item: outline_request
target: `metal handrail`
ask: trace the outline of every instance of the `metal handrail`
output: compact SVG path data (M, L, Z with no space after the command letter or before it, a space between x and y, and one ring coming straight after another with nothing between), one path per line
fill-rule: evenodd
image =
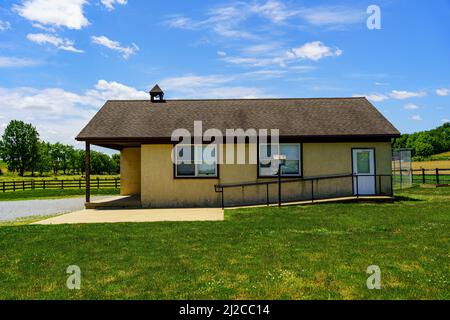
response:
M306 182L311 181L311 201L314 202L314 182L319 181L335 179L342 178L352 178L352 187L356 177L356 197L359 198L359 187L358 185L360 177L375 177L375 184L377 183L376 181L377 177L379 181L378 183L381 189L381 177L389 177L391 185L391 192L390 196L393 197L393 174L372 174L374 175L366 174L336 174L338 175L316 176L312 177L294 178L285 179L280 181L281 184L286 183L302 182ZM221 200L222 208L225 208L224 201L224 189L229 188L245 187L254 186L266 185L266 204L270 206L269 197L269 185L279 184L279 180L272 180L268 181L258 181L237 183L215 184L215 193L221 193ZM281 203L281 199L279 199L279 203Z
M354 175L352 174L343 174L341 175L318 176L314 177L296 178L293 178L285 179L281 181L282 183L299 182L303 181L320 180L324 180L338 178L342 178L351 177ZM248 182L238 183L220 184L216 184L215 187L218 188L229 188L247 186L253 186L271 184L278 184L278 180L272 180L268 181L260 181Z

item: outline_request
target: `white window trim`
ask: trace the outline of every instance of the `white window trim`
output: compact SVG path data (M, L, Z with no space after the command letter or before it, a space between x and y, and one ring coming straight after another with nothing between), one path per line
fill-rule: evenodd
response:
M180 178L217 178L218 176L218 165L217 161L218 157L218 149L216 144L211 145L214 147L215 155L215 159L214 174L212 175L201 174L199 173L199 169L198 167L203 163L198 163L198 156L197 158L198 148L196 147L210 146L207 144L177 144L175 147L175 177ZM192 164L194 165L194 175L178 175L178 169L177 171L178 162L179 148L182 147L191 147L193 146L194 148L194 159Z
M280 176L285 177L301 177L302 175L302 147L303 147L301 143L279 143L278 145L282 146L283 145L295 145L300 147L298 149L299 153L298 157L299 165L299 172L295 174L283 174ZM261 165L260 159L261 153L260 155L261 146L273 145L269 143L260 143L258 147L258 160L259 158L258 165L258 173L259 177L276 177L276 175L265 175L261 174L261 170L260 163Z

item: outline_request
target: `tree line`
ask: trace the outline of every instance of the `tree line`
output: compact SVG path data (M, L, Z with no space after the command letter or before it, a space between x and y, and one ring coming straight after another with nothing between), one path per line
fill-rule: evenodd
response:
M4 133L0 142L0 157L7 165L9 171L16 172L22 177L28 170L33 177L36 173L41 176L49 172L55 175L62 171L65 174L84 174L85 170L85 150L76 149L70 145L65 145L58 142L53 144L39 139L39 134L35 127L22 121L12 120L5 129ZM111 157L106 154L91 150L91 174L118 174L120 171L120 155L115 154Z
M412 156L418 160L425 159L433 155L445 152L450 151L450 123L445 123L445 124L435 129L427 131L418 132L411 134L404 134L399 138L395 139L393 143L393 148L399 149L404 148L412 149Z

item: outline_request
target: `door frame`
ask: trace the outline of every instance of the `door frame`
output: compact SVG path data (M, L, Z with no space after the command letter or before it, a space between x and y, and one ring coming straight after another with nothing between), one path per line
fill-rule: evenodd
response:
M354 173L354 161L353 156L354 150L369 150L373 151L374 165L374 177L375 195L377 192L377 178L376 180L377 170L376 151L377 150L373 147L355 147L351 148L351 168L352 176ZM354 179L352 179L352 191L353 195L356 195L355 190L355 186Z

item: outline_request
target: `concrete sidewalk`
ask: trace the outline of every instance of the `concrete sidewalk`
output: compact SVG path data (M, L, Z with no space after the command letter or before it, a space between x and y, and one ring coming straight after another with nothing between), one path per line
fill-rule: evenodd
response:
M37 222L32 224L48 225L55 224L75 224L98 223L140 222L183 221L220 221L224 220L224 214L222 209L218 208L175 208L173 209L123 209L125 210L115 209L111 210L105 209L90 209L74 212Z

